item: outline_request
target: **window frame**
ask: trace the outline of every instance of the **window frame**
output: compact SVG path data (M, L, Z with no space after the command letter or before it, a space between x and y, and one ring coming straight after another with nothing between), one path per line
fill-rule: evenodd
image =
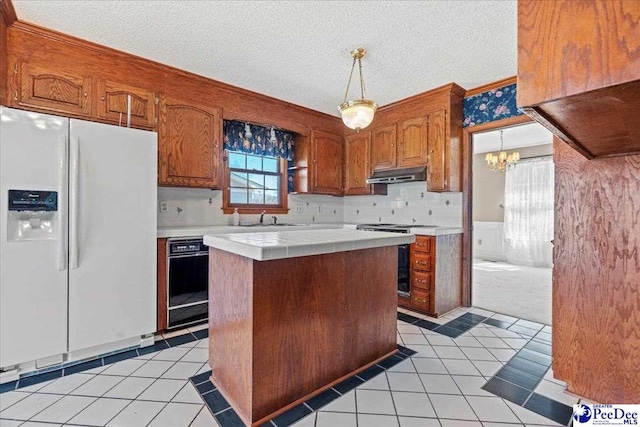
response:
M284 214L288 213L288 177L287 175L288 163L286 159L277 157L279 171L277 174L271 173L265 173L262 171L255 171L261 174L279 177L279 198L280 202L278 205L270 204L231 204L230 189L231 168L229 166L229 151L225 149L224 158L224 165L223 170L224 176L223 199L222 209L224 214L232 214L236 208L240 214L259 214L263 212L270 214ZM266 157L273 157L271 156L262 156L250 153L238 152L239 154ZM250 173L252 171L246 170Z

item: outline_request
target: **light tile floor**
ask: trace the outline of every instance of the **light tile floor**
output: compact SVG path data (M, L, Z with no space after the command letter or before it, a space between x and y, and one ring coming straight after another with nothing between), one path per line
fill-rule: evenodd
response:
M439 323L445 323L468 311L515 323L509 330L481 324L454 339L398 321L398 343L416 351L415 355L349 392L295 424L300 427L387 427L493 427L559 425L550 420L481 389L488 379L519 349L527 342L531 333L545 328L550 333L550 327L505 316L479 309L461 308L439 319L411 314ZM218 425L187 378L208 370L208 340L204 339L164 350L5 393L0 394L0 427L106 426L123 427L201 427ZM534 391L571 406L579 399L565 392L563 383L554 379L550 370Z

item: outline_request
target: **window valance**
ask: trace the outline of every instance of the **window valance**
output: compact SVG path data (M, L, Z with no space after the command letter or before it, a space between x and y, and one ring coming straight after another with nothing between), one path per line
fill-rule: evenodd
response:
M238 121L230 121L224 120L224 149L236 152L241 152L255 155L277 157L292 160L294 152L294 134L289 132Z

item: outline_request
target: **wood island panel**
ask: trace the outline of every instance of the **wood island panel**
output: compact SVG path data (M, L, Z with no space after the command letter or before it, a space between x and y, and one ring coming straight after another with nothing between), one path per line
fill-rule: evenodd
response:
M335 383L396 351L397 247L378 248L259 262L210 247L210 296L209 345L212 380L247 425L257 425L300 401L318 393Z

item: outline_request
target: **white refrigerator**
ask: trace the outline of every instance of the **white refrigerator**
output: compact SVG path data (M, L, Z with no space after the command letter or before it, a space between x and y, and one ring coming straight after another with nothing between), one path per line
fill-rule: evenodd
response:
M111 344L134 339L155 331L156 315L157 133L0 107L0 369L90 348L105 349Z

